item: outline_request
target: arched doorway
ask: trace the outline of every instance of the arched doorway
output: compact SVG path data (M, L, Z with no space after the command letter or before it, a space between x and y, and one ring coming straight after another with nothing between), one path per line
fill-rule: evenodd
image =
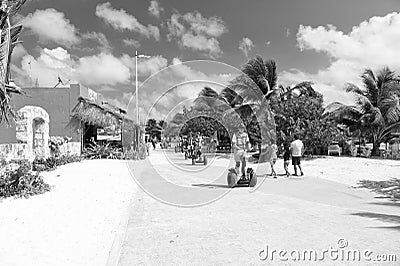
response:
M36 106L26 106L17 111L17 116L18 118L16 122L16 136L17 140L21 143L27 143L31 154L33 158L37 157L41 157L43 158L48 157L50 153L48 144L49 140L49 116L47 112L43 108Z
M45 122L43 118L38 117L33 119L32 124L32 134L33 132L32 140L33 138L32 146L34 155L42 157L45 153L44 149L45 143L44 141L45 137Z

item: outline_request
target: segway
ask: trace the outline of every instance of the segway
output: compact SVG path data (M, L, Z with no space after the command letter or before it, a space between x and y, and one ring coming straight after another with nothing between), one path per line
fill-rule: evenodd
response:
M207 165L207 158L203 153L203 156L199 149L192 149L188 156L192 161L192 165L195 165L197 163L201 163L205 165Z
M229 187L232 188L236 186L237 185L248 185L248 187L255 187L257 183L257 177L254 172L255 171L251 168L249 166L246 170L246 174L239 178L238 179L238 174L235 168L232 168L228 170L227 181Z

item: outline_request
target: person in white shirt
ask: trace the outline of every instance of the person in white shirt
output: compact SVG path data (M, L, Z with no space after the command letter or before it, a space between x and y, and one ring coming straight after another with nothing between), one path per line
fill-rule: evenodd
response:
M236 164L235 168L238 175L239 177L239 169L241 165L241 176L244 176L246 172L246 155L248 151L250 151L251 146L248 134L242 129L240 129L238 133L233 135L232 138L232 149L234 153L234 157Z
M304 145L302 141L299 138L297 134L295 134L294 137L294 141L291 143L290 147L292 158L292 166L293 164L295 174L293 175L297 176L297 166L299 169L302 177L304 175L300 164L300 160L304 152Z

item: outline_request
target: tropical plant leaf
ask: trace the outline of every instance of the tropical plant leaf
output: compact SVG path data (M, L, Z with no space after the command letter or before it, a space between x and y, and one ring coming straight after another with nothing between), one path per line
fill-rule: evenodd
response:
M346 83L345 88L347 93L348 92L353 93L358 96L359 95L366 97L364 96L366 96L366 92L363 90L359 88L359 87L352 83Z

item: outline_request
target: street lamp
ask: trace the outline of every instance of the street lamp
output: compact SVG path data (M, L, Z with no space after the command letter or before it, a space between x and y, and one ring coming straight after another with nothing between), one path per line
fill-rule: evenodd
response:
M150 56L139 54L138 55L138 51L136 49L135 56L135 69L136 73L135 74L136 92L136 102L137 120L137 125L140 126L139 116L139 112L138 95L138 58L150 58ZM140 132L138 130L137 135L137 149L139 152L139 134Z

